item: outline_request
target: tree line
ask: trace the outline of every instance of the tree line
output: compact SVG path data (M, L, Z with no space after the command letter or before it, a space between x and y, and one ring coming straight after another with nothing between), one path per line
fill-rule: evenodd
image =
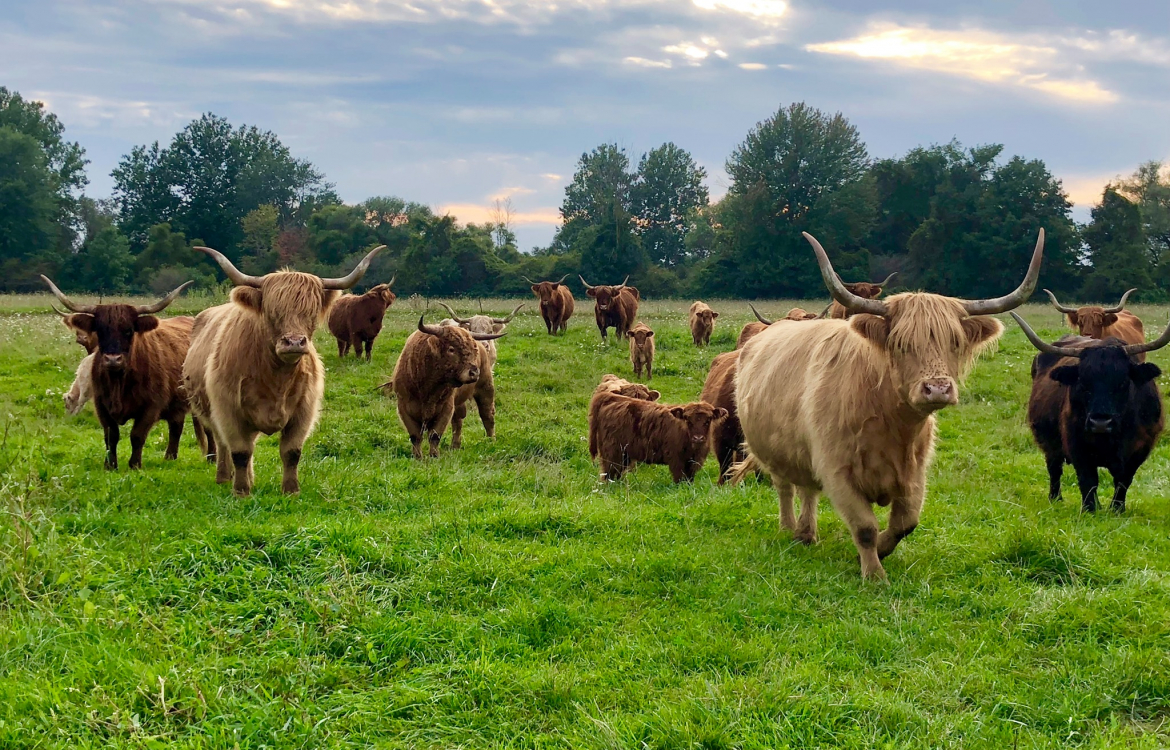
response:
M896 158L872 158L856 128L844 117L797 103L782 108L752 129L727 158L728 191L712 203L704 171L687 151L670 142L648 151L636 160L617 144L603 144L581 156L560 208L563 222L549 246L519 251L507 203L498 203L492 222L468 225L403 198L380 196L352 205L342 202L319 168L291 153L275 134L206 114L183 128L169 143L135 147L113 170L114 194L98 200L85 194L87 161L82 146L65 138L63 124L41 104L0 86L0 292L40 291L42 272L73 291L161 293L190 278L206 288L220 284L214 265L190 248L203 243L223 251L247 273L261 274L285 267L335 276L377 243L387 246L366 278L373 284L397 272L399 290L426 295L526 295L526 280L581 273L592 283L616 283L626 276L650 296L824 297L819 271L800 232L811 231L829 249L837 269L848 282L900 273L896 286L970 297L992 296L1015 285L1040 227L1048 234L1041 284L1071 299L1109 300L1136 286L1146 302L1170 299L1170 171L1156 160L1106 187L1087 224L1077 225L1061 183L1041 161L1006 155L999 144L965 148L956 142L920 147Z

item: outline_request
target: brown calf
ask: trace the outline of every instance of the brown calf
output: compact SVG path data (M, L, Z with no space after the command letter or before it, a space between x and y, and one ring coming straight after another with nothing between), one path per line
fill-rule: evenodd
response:
M619 480L628 468L638 463L668 465L673 481L691 480L701 468L709 452L711 428L727 417L727 410L702 402L671 406L633 398L609 392L602 392L594 395L595 409L591 412L589 429L591 450L605 477L611 481Z
M568 273L556 282L549 281L535 282L530 279L523 277L531 286L532 291L540 301L540 311L549 335L553 335L567 330L567 324L574 311L575 303L574 297L568 287L563 283Z
M96 335L92 333L78 328L73 325L72 320L73 316L63 312L51 305L52 309L60 316L65 327L74 333L76 343L87 351L87 354L91 354L98 349L98 343Z
M643 323L639 323L628 331L629 343L629 357L636 377L641 378L644 368L647 380L652 379L653 358L655 354L654 331Z
M898 273L894 272L881 282L876 284L867 282L842 283L844 288L856 297L864 299L876 299L880 297L884 288ZM831 319L847 319L856 313L848 309L840 303L835 300L829 305L827 317Z
M714 328L715 320L720 314L715 312L706 304L700 301L695 301L689 309L689 323L693 341L696 346L704 346L708 345Z
M333 303L327 319L329 330L337 340L339 358L344 358L352 346L356 358L360 358L364 347L366 360L370 361L373 343L381 331L386 310L397 299L391 287L397 276L385 284L378 284L362 295L347 294L340 297Z
M589 451L592 458L596 460L598 453L597 435L593 425L598 424L597 417L601 402L600 396L604 394L614 394L646 401L657 401L660 396L659 391L650 389L645 385L628 381L612 374L608 374L603 376L591 399L588 416L589 426Z
M587 291L588 296L595 299L595 320L601 334L603 341L607 341L607 329L613 327L619 340L625 336L636 321L640 295L636 288L627 286L628 277L619 285L592 286L579 276Z
M775 322L764 317L749 303L752 310L759 322L751 322L744 326L737 340L736 349L741 349L746 342L763 331ZM822 315L811 313L800 308L792 308L782 320L804 321L821 319Z
M712 432L712 449L720 466L719 484L723 484L732 465L740 456L740 447L743 441L743 435L737 412L735 394L735 379L740 352L736 350L718 355L713 361L699 399L712 405L726 410L729 416Z

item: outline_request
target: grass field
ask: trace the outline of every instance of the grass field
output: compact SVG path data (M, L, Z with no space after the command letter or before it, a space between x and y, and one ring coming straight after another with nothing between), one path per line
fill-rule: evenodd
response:
M0 298L0 677L0 747L922 748L1166 747L1170 742L1170 462L1163 444L1139 473L1124 517L1081 514L1072 471L1066 472L1064 504L1048 504L1044 465L1023 421L1033 351L1011 321L996 353L981 360L961 394L961 405L941 412L939 449L920 527L886 562L890 586L863 582L846 528L822 502L820 545L806 549L778 530L775 495L769 486L717 487L713 459L692 485L673 486L666 467L639 467L623 483L601 486L586 450L586 401L602 373L630 373L625 345L600 345L590 306L581 304L565 338L549 338L531 305L509 329L496 366L498 438L488 441L475 414L468 417L462 451L415 462L393 402L377 393L422 305L404 298L391 309L371 363L338 360L332 339L319 330L316 341L328 372L323 417L305 449L299 497L280 495L276 438L263 438L256 456L257 492L243 500L213 482L214 468L200 461L189 426L177 462L162 462L164 425L152 432L142 472L105 472L100 431L91 407L69 418L60 403L82 353L41 296ZM654 385L671 403L697 399L711 357L733 347L737 331L752 316L744 303L711 303L722 314L709 350L696 350L685 328L686 302L644 303L641 317L659 332ZM1030 304L1024 315L1048 338L1063 332L1054 310ZM1151 332L1165 324L1167 309L1137 308ZM194 313L211 301L184 297L173 310ZM770 302L760 309L779 318L792 303ZM497 299L484 307L503 315L512 305ZM1170 348L1151 358L1170 369Z

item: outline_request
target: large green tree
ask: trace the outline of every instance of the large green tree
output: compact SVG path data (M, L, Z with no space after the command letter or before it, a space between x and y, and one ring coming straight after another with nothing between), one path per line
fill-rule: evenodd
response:
M672 143L666 143L642 155L630 193L631 213L637 218L639 235L648 258L652 262L661 266L674 267L681 265L688 259L686 237L689 230L688 217L692 212L708 205L708 191L704 183L706 171L696 163L690 153Z
M1108 185L1104 191L1101 202L1091 210L1091 222L1085 227L1083 234L1087 249L1087 258L1092 269L1088 272L1080 297L1086 300L1115 300L1129 288L1150 289L1152 283L1149 271L1146 238L1142 223L1142 215L1138 205L1121 194L1114 185Z
M1121 181L1116 190L1136 203L1139 208L1153 280L1159 288L1163 298L1170 294L1170 167L1159 161L1151 161L1141 165L1129 179Z

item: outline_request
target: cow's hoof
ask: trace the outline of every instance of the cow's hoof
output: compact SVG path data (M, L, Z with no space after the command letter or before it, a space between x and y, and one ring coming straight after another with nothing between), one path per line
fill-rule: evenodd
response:
M794 534L794 540L805 545L811 546L817 544L817 537L815 533L805 532L799 532L799 531Z
M285 494L298 494L300 491L299 482L284 482L282 485L282 492Z

